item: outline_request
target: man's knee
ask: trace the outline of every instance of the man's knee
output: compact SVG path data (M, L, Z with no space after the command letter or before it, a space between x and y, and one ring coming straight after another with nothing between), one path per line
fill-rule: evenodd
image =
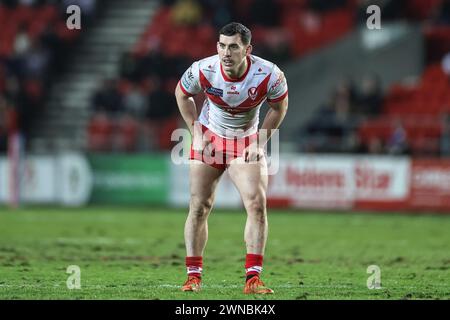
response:
M206 219L210 212L213 204L213 200L211 198L207 199L203 199L196 197L192 197L191 201L190 202L190 214L194 216L195 218L200 219Z

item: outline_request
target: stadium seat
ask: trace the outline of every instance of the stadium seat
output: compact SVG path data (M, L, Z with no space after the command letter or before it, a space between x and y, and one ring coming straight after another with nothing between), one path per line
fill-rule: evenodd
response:
M112 141L111 141L113 129L114 129L113 122L109 120L105 114L98 114L91 118L88 128L88 147L90 151L98 152L105 151L111 151L112 145Z
M409 17L418 20L422 20L428 18L436 8L438 6L439 6L442 1L443 0L410 0L406 1L406 12Z
M133 152L137 150L138 137L139 131L139 122L132 118L128 116L124 116L117 121L116 127L116 131L114 135L114 147L117 151L124 152Z

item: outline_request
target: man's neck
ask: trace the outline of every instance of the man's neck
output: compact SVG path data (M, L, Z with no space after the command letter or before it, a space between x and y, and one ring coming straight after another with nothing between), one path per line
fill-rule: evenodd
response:
M230 70L231 71L225 71L228 77L234 79L238 79L243 76L247 69L248 65L247 56L244 60L244 61L235 72Z

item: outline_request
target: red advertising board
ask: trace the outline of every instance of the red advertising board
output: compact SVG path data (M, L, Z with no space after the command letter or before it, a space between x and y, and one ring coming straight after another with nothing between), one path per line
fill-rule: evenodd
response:
M391 158L393 157L323 156L293 156L282 158L279 172L270 179L268 194L268 206L277 206L303 208L345 209L392 210L405 208L409 193L410 167L410 159L402 157Z
M437 210L450 211L450 160L437 159L427 160L419 160L412 160L411 187L409 201L408 201L410 209L422 209Z
M402 157L369 157L365 158L356 158L354 166L355 200L354 209L361 210L400 210L405 208L409 193L410 167L410 159Z
M317 209L352 209L354 198L352 173L353 171L353 163L346 157L333 156L329 157L309 157L311 156L300 157L295 155L289 157L285 156L280 163L279 170L275 175L270 176L268 192L268 205L274 207L316 208Z

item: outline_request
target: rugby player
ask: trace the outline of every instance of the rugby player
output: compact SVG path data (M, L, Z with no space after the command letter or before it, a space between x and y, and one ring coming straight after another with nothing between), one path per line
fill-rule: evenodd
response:
M266 196L268 181L266 156L264 148L274 131L281 125L288 108L288 91L286 78L281 70L273 63L256 56L252 55L251 31L242 24L234 22L225 26L220 30L217 45L218 54L195 62L185 71L176 88L175 94L179 110L190 131L193 138L190 155L190 197L189 212L185 225L184 233L186 249L186 264L188 278L180 290L187 291L200 291L203 266L203 255L208 237L208 225L207 220L213 206L216 186L225 170L228 170L229 175L240 194L247 214L244 236L247 252L245 261L246 279L244 294L272 294L273 290L265 286L260 277L262 272L263 260L268 231ZM206 97L199 116L193 96L203 91ZM259 110L266 100L270 107L259 130Z

